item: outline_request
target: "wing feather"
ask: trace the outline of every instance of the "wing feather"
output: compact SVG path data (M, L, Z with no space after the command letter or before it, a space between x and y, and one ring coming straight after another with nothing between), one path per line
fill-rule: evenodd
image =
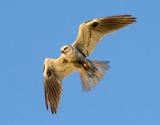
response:
M71 73L75 71L75 67L74 69L73 66L67 62L63 61L63 59L61 57L57 59L49 59L47 58L44 63L43 75L44 77L44 88L45 98L46 108L48 109L50 105L51 111L53 114L57 113L58 107L60 102L60 98L63 90L61 81L67 76Z
M62 92L62 87L61 83L58 82L57 79L56 75L53 73L53 70L50 76L44 75L44 83L45 95L45 99L47 110L48 108L48 101L51 107L51 110L53 114L57 112L58 107L60 100L60 99ZM49 69L49 68L46 70L51 70L53 69Z
M96 19L89 21L86 22L80 25L79 29L79 33L77 37L77 39L72 45L82 52L85 56L89 56L92 52L96 45L104 35L115 32L115 31L119 30L119 29L129 25L135 22L136 22L136 18L132 17L130 16L132 15L121 15L119 16L113 16L101 18Z

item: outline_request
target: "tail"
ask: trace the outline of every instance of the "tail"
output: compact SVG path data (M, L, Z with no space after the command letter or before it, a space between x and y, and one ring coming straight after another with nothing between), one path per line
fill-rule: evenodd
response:
M101 79L104 77L105 73L105 71L109 69L109 61L100 61L88 60L87 66L89 67L87 68L83 67L78 70L79 72L82 85L82 89L87 92L97 84L100 80Z

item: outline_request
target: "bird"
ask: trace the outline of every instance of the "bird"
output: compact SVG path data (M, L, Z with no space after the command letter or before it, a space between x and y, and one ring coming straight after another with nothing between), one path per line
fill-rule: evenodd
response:
M62 84L62 82L64 78L78 70L80 77L82 86L82 90L87 92L91 90L94 86L98 84L99 82L104 76L106 72L109 68L109 61L101 61L91 60L87 58L92 52L95 48L97 43L106 35L114 32L135 22L136 22L136 18L131 15L115 15L117 16L112 16L99 18L95 19L82 23L79 27L79 32L77 38L72 45L65 45L60 49L61 53L61 55L59 58L55 59L50 58L46 58L44 62L43 74L44 86L44 90L45 102L47 111L50 107L52 114L56 114L58 109L59 104L63 89Z

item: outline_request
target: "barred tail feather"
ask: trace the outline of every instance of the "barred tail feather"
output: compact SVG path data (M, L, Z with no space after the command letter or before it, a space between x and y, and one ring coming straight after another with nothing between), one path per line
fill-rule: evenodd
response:
M109 69L109 61L98 61L90 60L92 64L96 67L96 70L93 71L84 69L85 68L81 68L78 70L79 72L82 85L82 90L86 91L87 92L97 84L100 80L101 79L104 77L105 73L105 71Z

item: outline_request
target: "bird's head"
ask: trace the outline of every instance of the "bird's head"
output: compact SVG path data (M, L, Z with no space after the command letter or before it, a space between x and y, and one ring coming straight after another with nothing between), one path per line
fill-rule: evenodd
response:
M62 54L67 54L67 53L72 51L72 46L68 45L66 45L62 47L61 50Z

